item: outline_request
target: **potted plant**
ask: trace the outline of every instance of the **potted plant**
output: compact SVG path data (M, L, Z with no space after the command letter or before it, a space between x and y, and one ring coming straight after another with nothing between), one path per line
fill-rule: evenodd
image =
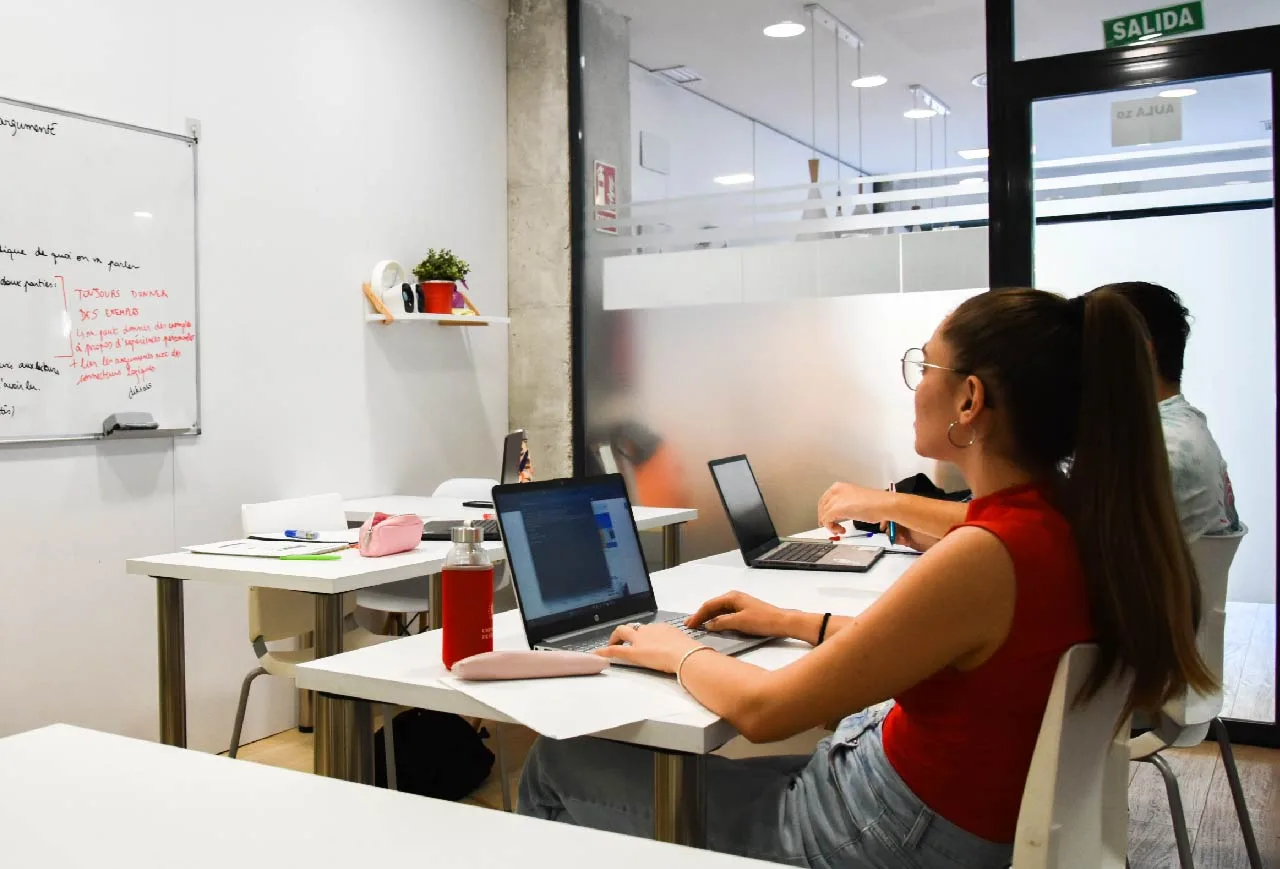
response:
M447 314L453 313L456 284L465 280L470 271L470 265L447 249L430 249L425 258L412 270L420 282L419 293L419 311L424 313Z

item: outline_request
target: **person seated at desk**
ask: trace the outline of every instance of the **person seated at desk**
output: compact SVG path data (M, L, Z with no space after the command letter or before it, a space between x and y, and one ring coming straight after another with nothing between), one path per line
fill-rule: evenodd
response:
M1202 411L1192 406L1180 392L1187 340L1190 333L1189 313L1177 295L1163 286L1144 282L1125 282L1100 287L1090 293L1109 291L1124 297L1142 317L1154 360L1157 401L1176 505L1184 537L1190 543L1205 535L1240 532L1241 528L1227 467ZM840 523L849 519L897 524L898 541L923 550L964 519L966 506L913 495L875 490L848 483L836 483L819 499L819 522L837 534L845 531ZM904 357L904 368L912 364L915 378L923 371L923 364Z
M696 699L754 742L778 741L843 716L839 728L808 757L706 760L707 843L715 850L796 865L929 869L1007 866L1028 769L1059 659L1071 645L1094 641L1101 650L1085 699L1119 668L1135 679L1125 713L1158 708L1189 685L1203 690L1214 683L1195 647L1198 583L1173 503L1142 322L1125 299L1110 290L1071 300L1031 289L989 292L966 301L942 323L924 349L919 376L903 367L915 395L915 448L920 455L958 464L975 493L964 518L856 619L784 610L736 592L706 602L689 624L804 640L815 649L776 672L705 649L678 628L662 624L619 627L604 655L672 674ZM535 743L522 776L519 808L524 814L638 835L652 835L652 754L639 747L585 738ZM1070 454L1076 459L1069 479L1059 469ZM1113 438L1115 427L1134 433L1130 439Z

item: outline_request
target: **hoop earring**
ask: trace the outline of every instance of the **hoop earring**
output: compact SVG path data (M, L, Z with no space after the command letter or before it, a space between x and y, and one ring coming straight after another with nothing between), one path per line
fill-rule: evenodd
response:
M973 446L976 441L976 432L971 433L970 440L966 443L961 444L955 442L952 438L952 431L956 426L961 424L958 420L954 420L949 425L946 432L946 438L951 445L959 449L965 449Z

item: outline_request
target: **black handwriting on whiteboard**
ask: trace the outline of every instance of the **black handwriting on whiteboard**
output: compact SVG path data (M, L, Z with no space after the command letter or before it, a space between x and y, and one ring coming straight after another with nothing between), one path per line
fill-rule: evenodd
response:
M12 262L15 255L26 255L25 249L13 248L0 244L0 255L7 255Z
M58 122L54 121L44 125L27 122L22 122L15 119L0 117L0 127L8 127L12 129L11 136L16 136L20 131L27 132L27 131L50 136L56 136L56 127Z
M12 279L6 276L0 275L0 288L5 287L15 287L22 288L25 292L32 288L56 288L58 285L49 280L41 279Z

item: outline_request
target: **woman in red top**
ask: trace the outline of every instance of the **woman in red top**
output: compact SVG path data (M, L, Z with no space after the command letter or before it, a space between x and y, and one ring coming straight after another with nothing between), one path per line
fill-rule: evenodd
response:
M1205 689L1213 682L1195 648L1197 581L1177 520L1154 395L1153 367L1140 320L1127 302L1109 291L1070 300L1034 290L1000 290L969 299L945 320L919 354L904 355L903 377L915 393L916 452L959 466L975 495L963 523L950 531L858 618L843 618L778 609L737 592L707 602L690 624L805 640L818 648L784 669L771 672L702 648L681 631L664 625L618 628L608 655L678 675L689 693L756 743L778 740L848 715L812 757L707 761L707 843L714 849L799 865L933 868L1007 866L1023 787L1057 664L1064 651L1078 642L1096 642L1101 650L1084 699L1122 668L1134 678L1129 709L1153 710L1189 686ZM652 834L651 757L642 749L587 739L537 742L521 780L521 812L639 835ZM1071 459L1069 479L1059 469Z

